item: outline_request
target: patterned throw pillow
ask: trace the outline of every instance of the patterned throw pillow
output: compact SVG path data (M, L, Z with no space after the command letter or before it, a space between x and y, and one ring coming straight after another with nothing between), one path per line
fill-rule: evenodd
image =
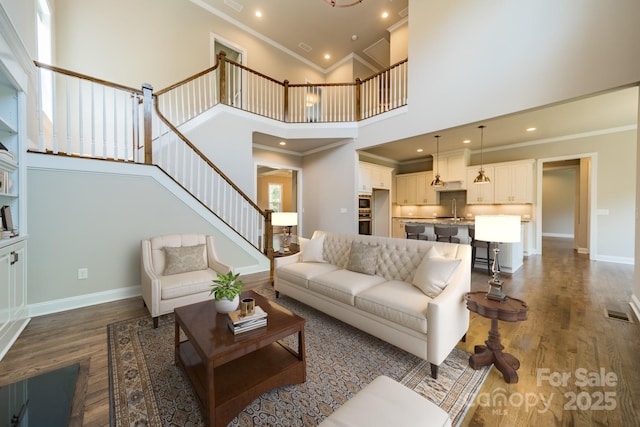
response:
M376 268L378 256L380 249L379 245L369 245L356 242L352 242L347 269L351 271L357 272L369 275L374 275L376 272Z
M416 270L412 283L416 287L431 298L437 297L444 289L447 285L460 264L462 260L453 258L447 258L440 254L436 247L432 247L425 255L422 261Z
M164 247L166 264L165 268L164 275L172 275L187 272L207 269L208 265L204 255L205 244L199 244L201 245L178 247Z

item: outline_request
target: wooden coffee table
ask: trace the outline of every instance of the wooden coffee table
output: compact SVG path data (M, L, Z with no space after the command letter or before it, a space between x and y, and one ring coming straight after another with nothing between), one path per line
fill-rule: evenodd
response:
M254 298L257 304L268 313L267 326L235 335L228 329L227 314L216 314L213 301L209 300L175 309L175 362L185 370L201 406L206 424L212 426L225 426L258 396L274 388L290 384L301 383L306 380L306 366L304 340L304 319L271 301L252 291L242 293L241 298ZM296 352L279 340L297 333L298 348ZM180 342L181 328L188 340Z

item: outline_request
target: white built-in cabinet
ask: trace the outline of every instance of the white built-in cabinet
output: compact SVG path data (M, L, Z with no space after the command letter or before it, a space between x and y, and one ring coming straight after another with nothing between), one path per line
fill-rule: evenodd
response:
M439 204L439 195L431 185L433 178L433 171L422 172L396 175L396 203L402 205L435 205Z
M21 47L16 47L18 38L10 25L6 25L7 19L0 4L0 81L0 140L8 152L0 152L0 207L8 207L5 212L11 211L12 230L16 235L12 237L4 236L0 240L0 358L1 360L29 321L26 300L26 242L25 182L26 170L24 162L26 155L26 96L27 74L12 53Z
M494 203L499 204L526 204L533 203L533 178L534 168L533 166L534 160L527 160L525 161L511 162L495 165L495 176Z
M494 204L495 175L493 166L484 166L485 175L490 178L490 182L486 182L481 184L475 184L474 180L478 175L481 166L473 166L467 168L467 187L466 204Z
M373 189L378 189L391 190L392 184L392 168L385 167L383 166L365 162L359 162L359 176L358 193L363 194L371 194Z

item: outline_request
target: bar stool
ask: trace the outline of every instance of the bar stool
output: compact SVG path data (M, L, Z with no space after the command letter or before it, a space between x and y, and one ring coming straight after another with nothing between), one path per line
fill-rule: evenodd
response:
M491 250L491 242L483 241L475 239L475 226L468 226L468 234L471 240L470 244L472 249L472 255L471 268L473 269L475 265L476 261L485 262L487 265L487 271L488 275L491 275L491 266L492 260L490 256ZM486 257L477 257L476 252L477 248L481 248L486 249Z
M421 233L425 232L425 225L411 225L407 224L405 227L406 238L409 239L424 240L428 240L427 236Z
M458 227L456 226L442 225L434 224L434 231L436 235L436 241L455 243L460 243L460 239L453 236L456 236L458 232Z

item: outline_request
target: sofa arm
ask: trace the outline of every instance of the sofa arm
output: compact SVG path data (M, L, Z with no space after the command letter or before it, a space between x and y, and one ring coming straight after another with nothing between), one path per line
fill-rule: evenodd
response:
M462 261L456 273L447 287L435 298L429 304L427 314L427 326L428 330L427 337L427 357L429 362L436 365L441 364L460 340L468 332L470 315L466 307L465 294L469 292L471 279L470 268L470 246L461 244L459 248L461 252L460 257Z
M274 258L274 271L283 266L299 262L299 254L293 254L291 255Z
M152 259L151 244L150 240L141 240L141 282L143 299L153 318L159 314L159 303L161 292L160 280L154 271L152 264Z
M218 273L225 274L234 269L229 265L220 261L215 250L213 236L208 235L206 238L207 256L208 266L212 269Z

